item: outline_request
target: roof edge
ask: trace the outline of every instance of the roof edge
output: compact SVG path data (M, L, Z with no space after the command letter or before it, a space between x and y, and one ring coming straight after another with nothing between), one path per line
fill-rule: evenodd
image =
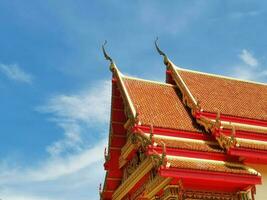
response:
M128 92L124 82L123 80L123 76L121 72L119 70L115 63L114 62L110 64L110 68L113 74L113 76L117 78L118 82L120 87L119 87L123 95L124 99L127 103L129 107L130 112L132 119L135 119L137 117L137 113L133 103Z
M237 78L231 77L224 75L214 74L205 72L201 72L199 71L193 70L182 68L178 66L174 65L174 68L175 66L177 70L178 70L194 73L204 75L220 78L236 81L244 82L247 83L260 85L267 86L267 83L260 82L248 80Z
M124 75L121 76L124 78L133 80L140 81L154 84L158 84L160 85L174 87L176 88L178 86L174 85L168 83L156 81L144 79L130 76Z

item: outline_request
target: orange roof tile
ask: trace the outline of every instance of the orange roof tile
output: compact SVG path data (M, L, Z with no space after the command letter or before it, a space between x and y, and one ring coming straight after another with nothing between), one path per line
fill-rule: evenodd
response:
M215 113L219 110L222 114L226 115L259 120L267 120L267 85L263 84L246 81L243 81L225 77L186 70L182 69L177 69L177 71L185 82L190 91L194 97L196 99L200 101L200 104L204 111Z
M156 145L162 146L162 142L168 147L176 149L182 149L194 151L203 152L223 153L224 151L219 145L217 142L200 140L194 139L182 138L170 136L157 135L153 135L153 141L158 144ZM146 134L147 137L150 137L148 136L150 135Z
M167 162L169 163L170 167L182 169L188 169L206 171L221 172L225 173L242 174L261 176L258 172L253 169L239 163L226 162L222 161L214 160L201 159L197 158L192 158L176 156L167 156Z
M138 118L142 125L151 125L151 124L155 127L167 128L174 129L200 132L195 126L197 126L190 117L190 113L186 109L182 103L176 86L171 85L162 83L157 83L138 79L128 78L124 78L124 82L127 89L130 97L138 114Z

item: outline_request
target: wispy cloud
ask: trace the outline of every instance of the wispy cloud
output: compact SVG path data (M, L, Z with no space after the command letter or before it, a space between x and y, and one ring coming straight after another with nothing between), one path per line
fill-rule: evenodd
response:
M252 55L252 53L245 49L243 49L241 54L239 56L242 61L247 65L254 68L258 67L259 63L257 59Z
M59 156L55 157L50 157L45 160L43 160L36 165L25 169L21 169L18 165L17 168L11 168L7 164L1 165L0 180L0 184L8 183L33 182L39 182L53 180L60 178L60 177L75 173L99 161L102 161L104 156L103 150L107 140L106 138L96 143L92 148L84 149L82 152L62 157Z
M41 112L50 114L50 119L54 122L61 128L64 130L64 138L60 140L55 142L47 147L47 151L52 155L57 155L63 153L67 150L76 152L80 151L87 142L84 138L91 134L89 128L98 126L98 127L102 126L108 122L110 110L110 103L111 87L110 82L106 81L100 81L95 84L95 87L90 89L82 91L77 94L73 94L67 95L63 94L57 95L49 99L46 104L37 108L37 110Z
M104 148L107 144L107 136L102 136L93 142L87 139L87 135L93 134L91 130L100 130L102 126L108 122L110 105L111 86L109 82L105 81L99 81L91 88L72 94L62 94L51 97L43 106L39 106L37 111L48 114L52 124L55 123L62 128L64 135L60 140L56 141L47 147L48 155L46 158L34 163L30 166L23 166L18 163L14 163L13 159L6 159L7 161L0 162L0 198L15 200L64 200L77 199L81 200L98 198L98 186L104 175L104 171L102 167L104 159ZM92 190L93 192L88 192L88 188Z
M107 139L105 138L94 145L94 147L84 150L83 152L65 157L49 158L39 163L35 166L29 166L25 168L17 167L19 168L11 168L7 166L1 168L0 175L0 198L10 200L56 200L63 200L78 199L82 200L89 199L97 199L97 189L100 179L103 178L103 169L99 167L100 163L103 163L103 149ZM95 193L88 193L88 188L93 187L95 188Z
M94 87L89 89L78 92L78 94L72 94L68 95L64 94L57 95L49 99L46 105L39 107L38 111L39 110L46 113L50 113L54 115L58 120L63 121L82 121L88 123L93 123L98 122L102 123L108 121L108 114L107 110L109 109L110 95L110 81L99 81L95 83Z
M21 69L18 65L11 65L1 64L0 62L0 71L8 78L15 81L27 83L32 83L33 76L30 74Z
M246 80L260 81L262 82L266 81L267 77L267 69L263 67L259 61L249 50L245 49L244 48L238 56L241 60L243 62L239 64L234 67L231 74L230 75L234 76L234 77Z

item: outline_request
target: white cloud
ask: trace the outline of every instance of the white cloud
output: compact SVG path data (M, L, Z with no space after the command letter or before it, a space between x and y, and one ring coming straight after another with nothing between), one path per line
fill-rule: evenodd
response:
M99 161L102 161L104 157L104 148L107 142L106 138L95 144L93 148L84 149L82 152L64 157L50 157L46 160L41 161L37 166L25 169L15 168L11 168L7 165L5 166L1 166L0 179L0 184L6 183L17 182L15 183L22 182L35 182L53 180L60 178L61 176L65 176L74 173L87 167Z
M108 122L110 110L110 106L111 86L109 81L101 81L96 83L94 88L82 91L77 94L65 95L66 94L57 95L49 99L47 103L43 106L38 107L37 110L43 113L47 113L52 115L52 120L60 127L64 130L65 137L62 139L53 143L52 145L48 146L47 151L52 155L57 155L67 150L72 150L76 152L80 150L86 142L83 138L84 134L88 135L92 133L86 131L90 131L90 127L102 126Z
M76 199L83 200L90 199L95 200L99 198L98 191L99 183L103 180L104 176L103 161L104 163L104 148L107 144L108 140L106 136L99 137L92 141L86 136L95 134L91 130L97 130L98 134L103 131L103 126L107 124L109 118L111 93L111 86L109 82L105 81L101 81L94 84L94 87L72 94L62 94L51 97L44 105L37 108L38 111L49 115L51 122L61 127L64 133L63 137L59 140L54 142L47 147L48 157L39 161L23 167L21 163L9 158L0 161L0 197L4 200L67 200Z
M250 66L256 68L259 64L258 60L252 55L252 53L245 49L243 49L241 54L239 56L241 59L245 64Z
M18 65L10 65L0 64L0 71L8 77L9 79L14 80L19 82L30 83L31 83L33 78L31 74L27 73L21 69Z
M94 163L100 161L102 161L104 157L104 147L106 146L107 138L105 138L105 139L97 143L94 147L90 149L84 150L80 153L76 155L67 156L66 158L53 158L44 163L42 163L40 167L39 167L35 170L30 169L30 170L25 172L27 176L28 177L33 180L36 181L52 180L62 176L77 172L78 171L84 168L89 166Z
M7 165L3 166L0 166L0 197L4 200L22 200L26 199L41 200L46 200L63 199L61 200L73 199L76 194L77 199L85 200L92 196L92 199L96 199L98 191L97 190L98 185L103 177L104 171L102 165L104 158L104 147L107 141L107 137L94 145L94 147L86 149L80 153L63 157L51 157L39 163L35 166L30 166L23 168L17 165L17 168L13 168ZM91 187L95 187L94 192L89 193L87 189Z
M234 67L232 70L231 75L235 77L240 79L256 81L265 82L267 78L267 70L262 66L261 65L258 59L250 53L250 51L243 49L239 55L238 55L242 62Z

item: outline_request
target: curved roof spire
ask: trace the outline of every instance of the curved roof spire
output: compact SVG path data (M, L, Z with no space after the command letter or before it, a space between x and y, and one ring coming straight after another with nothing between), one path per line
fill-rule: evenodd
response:
M158 36L155 41L155 46L159 54L165 57L166 57L166 54L159 48L158 43Z
M105 49L105 47L107 43L106 39L103 45L102 44L102 49L105 59L110 61L110 70L113 72L116 67L116 66L113 60L107 53Z
M167 63L171 63L170 62L166 54L159 48L158 41L158 37L157 37L154 43L155 43L155 46L157 51L160 55L164 57L164 64L167 65L169 64Z

